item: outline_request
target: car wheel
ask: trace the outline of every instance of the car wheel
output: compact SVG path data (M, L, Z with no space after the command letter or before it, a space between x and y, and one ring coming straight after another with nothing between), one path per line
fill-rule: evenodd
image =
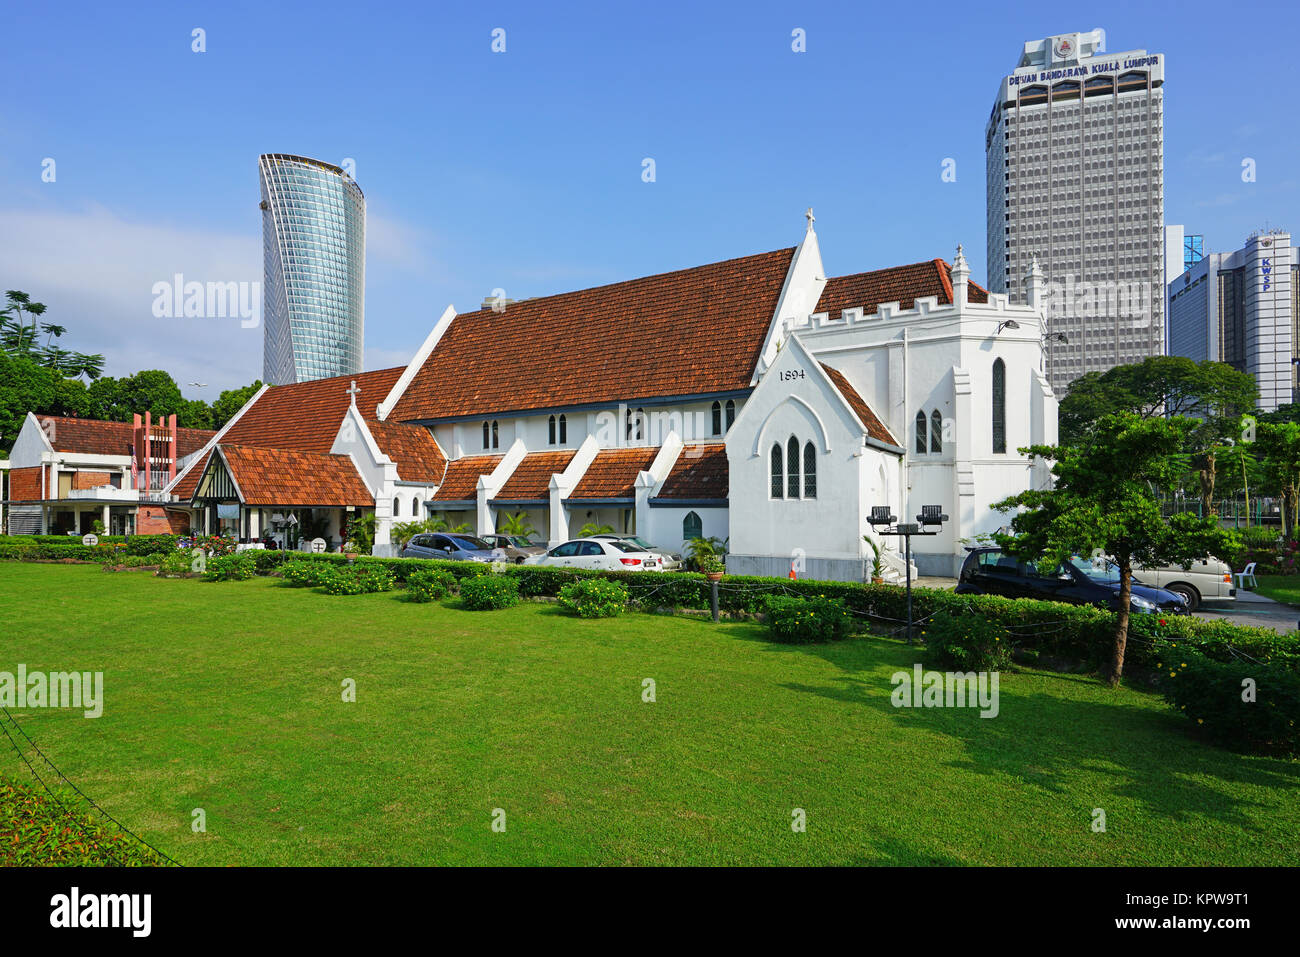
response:
M515 564L522 565L525 560L525 556L520 555L515 560Z
M1200 601L1200 596L1194 587L1186 584L1179 583L1167 587L1167 590L1183 597L1186 603L1189 614L1198 608Z

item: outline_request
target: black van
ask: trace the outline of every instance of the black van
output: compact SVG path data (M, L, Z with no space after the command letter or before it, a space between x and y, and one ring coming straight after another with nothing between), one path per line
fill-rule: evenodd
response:
M955 592L961 594L989 594L1007 597L1058 601L1081 605L1090 604L1118 612L1119 572L1113 564L1096 565L1087 559L1076 557L1053 568L1046 568L1010 555L995 547L971 548L961 570ZM1188 607L1182 596L1170 591L1143 585L1134 577L1131 589L1131 612L1189 615Z

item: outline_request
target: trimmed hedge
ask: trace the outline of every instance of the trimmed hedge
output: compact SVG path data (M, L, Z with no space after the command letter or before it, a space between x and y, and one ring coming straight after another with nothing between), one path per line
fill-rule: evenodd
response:
M429 570L417 570L410 573L406 580L406 599L412 602L425 603L442 599L458 589L457 580L448 572L436 569Z
M956 615L941 613L924 625L921 634L931 663L941 668L963 672L990 672L1004 670L1012 664L1011 649L1006 629L998 623L977 615Z
M622 612L628 601L628 591L621 583L600 579L588 579L567 583L560 588L557 601L561 607L580 617L589 619L615 617Z
M851 628L851 619L842 601L820 597L803 598L772 594L764 603L769 632L774 640L782 643L803 644L840 640L847 638Z
M241 553L236 555L214 556L206 559L206 565L203 576L206 581L237 581L251 579L256 573L256 564L248 553Z
M500 575L474 575L462 580L460 587L460 594L464 607L471 610L497 610L512 606L519 602L519 584L517 580Z
M1226 662L1216 661L1192 649L1170 646L1157 662L1156 684L1166 700L1189 719L1195 732L1218 744L1234 749L1295 754L1300 751L1300 673L1276 666L1262 665L1241 659Z

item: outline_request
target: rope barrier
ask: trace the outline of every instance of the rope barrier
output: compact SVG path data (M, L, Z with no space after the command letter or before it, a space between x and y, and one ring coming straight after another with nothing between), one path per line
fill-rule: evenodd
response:
M169 856L132 831L101 807L64 774L40 748L16 720L7 708L0 707L0 711L5 715L41 759L53 770L55 774L93 808L123 832L139 843L147 847L164 860L175 866L183 866ZM53 800L71 816L71 812L67 810L32 766L6 726L0 723L0 730L3 730L25 763ZM82 828L83 833L90 839L90 835Z

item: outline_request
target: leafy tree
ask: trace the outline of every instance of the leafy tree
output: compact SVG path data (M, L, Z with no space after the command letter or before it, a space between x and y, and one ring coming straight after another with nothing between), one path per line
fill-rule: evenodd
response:
M260 379L249 385L241 388L223 391L216 401L212 403L211 424L210 428L219 429L227 423L257 392L263 385Z
M1262 423L1258 425L1254 452L1259 457L1264 489L1282 500L1281 510L1284 530L1288 540L1292 539L1296 523L1296 511L1300 501L1300 425L1291 421L1276 424Z
M83 375L93 380L102 374L104 359L103 355L91 355L65 350L54 342L67 332L66 327L53 323L43 323L38 320L47 311L44 304L32 301L27 293L17 290L7 290L5 307L0 308L0 347L10 355L31 358L41 365L69 376L77 377ZM37 340L42 331L46 337L43 347ZM31 325L26 324L30 316Z
M1137 363L1116 366L1102 373L1088 373L1072 382L1059 407L1059 428L1062 445L1076 444L1106 416L1118 412L1130 412L1141 418L1194 415L1207 417L1204 421L1215 434L1221 435L1243 415L1256 407L1258 391L1254 377L1225 363L1172 356L1154 356Z
M1103 554L1113 557L1120 571L1119 613L1116 617L1114 650L1107 679L1113 687L1122 677L1130 612L1133 566L1193 561L1210 554L1224 554L1235 545L1235 535L1220 528L1217 519L1183 513L1166 520L1151 489L1171 489L1187 467L1182 450L1195 423L1182 418L1143 417L1128 411L1099 418L1081 443L1071 446L1032 446L1019 452L1052 460L1055 485L1051 489L1023 491L994 505L1002 511L1021 509L1011 520L1012 535L995 536L1002 548L1027 560L1067 561L1073 555Z

